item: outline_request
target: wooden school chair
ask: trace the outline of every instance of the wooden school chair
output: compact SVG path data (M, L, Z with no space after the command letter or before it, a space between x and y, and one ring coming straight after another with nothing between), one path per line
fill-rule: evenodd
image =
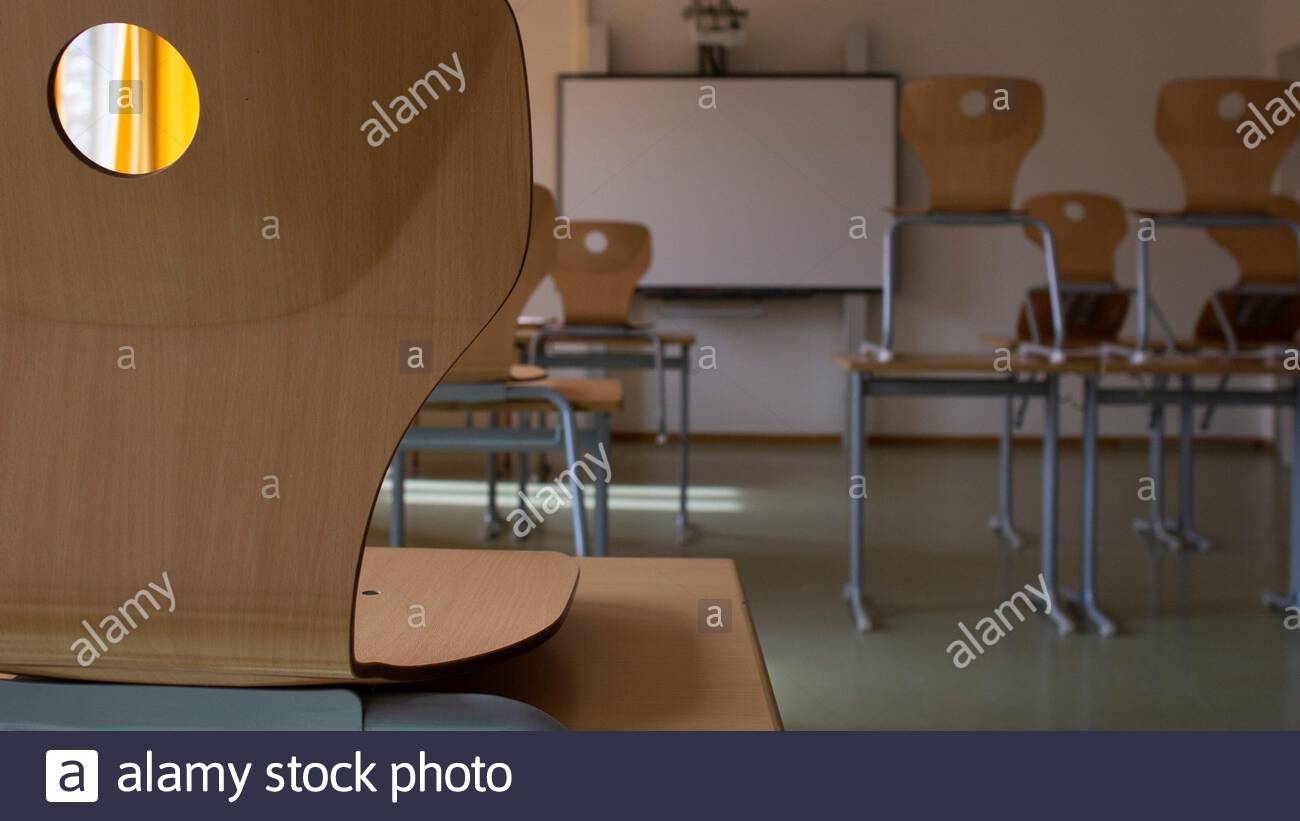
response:
M503 303L518 276L528 234L530 162L526 80L517 29L506 2L393 0L378 15L365 3L243 0L180 4L163 0L94 3L10 2L0 13L0 67L15 91L0 138L7 195L0 204L0 384L7 399L0 439L8 470L0 472L0 670L22 676L143 685L274 687L416 681L536 646L557 630L573 598L579 565L555 553L428 550L366 555L362 546L377 488L397 440L432 389ZM106 18L129 20L168 37L194 68L204 114L190 150L165 172L135 177L107 173L76 156L55 134L47 95L52 64L70 39ZM455 53L472 94L448 93L378 148L357 127L370 115L365 101L406 88ZM196 706L226 700L220 692L84 686L72 698L108 716L156 708L154 718L190 727ZM36 721L70 700L58 684L0 681L0 725ZM366 701L344 690L334 706L314 702L327 726L354 724ZM438 729L437 710L402 712L400 699L384 708L409 726ZM279 705L245 692L243 708L273 717ZM269 242L260 231L265 213L277 214L284 238ZM434 630L410 629L408 619L417 604ZM406 367L411 350L422 352L420 367Z
M864 414L867 397L887 395L992 397L1003 399L1009 416L1018 397L1036 397L1044 400L1045 424L1043 456L1042 573L1054 601L1057 596L1057 546L1059 378L1072 369L1065 359L1066 338L1051 227L1034 215L1012 207L1016 179L1022 163L1042 132L1044 112L1042 87L1030 79L1001 77L941 77L910 82L903 90L899 125L903 138L918 156L929 180L930 203L923 209L898 209L884 238L881 342L863 342L859 356L837 356L835 361L849 376L850 404L847 436L850 453L850 476L860 475L866 438ZM897 354L894 349L893 295L894 283L894 240L900 228L910 225L1032 226L1042 236L1051 332L1050 344L1025 346L1016 360L1014 379L996 373L992 354ZM844 592L859 631L872 627L864 596L864 499L851 494L849 516L849 579ZM1020 539L1010 524L1009 493L1002 495L1001 514L991 522L1001 536L1016 545ZM1074 631L1074 621L1056 606L1050 616L1061 634ZM1023 379L1019 376L1042 376L1039 382Z
M1179 171L1185 194L1185 206L1179 211L1137 210L1137 214L1153 231L1162 227L1203 228L1224 232L1238 229L1281 228L1300 234L1300 224L1274 208L1273 182L1281 162L1298 138L1295 121L1275 127L1269 124L1270 134L1253 147L1246 144L1243 126L1255 123L1254 112L1272 111L1269 102L1286 98L1288 83L1274 78L1197 78L1170 82L1161 89L1157 105L1156 137ZM1149 268L1150 241L1137 242L1138 352L1144 354L1148 340Z
M533 186L532 219L528 250L519 280L500 310L425 402L424 410L488 415L487 426L466 425L461 427L427 425L417 421L402 439L391 470L390 543L405 544L406 454L429 452L487 452L487 502L485 520L487 538L498 536L503 523L497 507L497 453L514 452L520 460L520 501L526 497L524 453L562 450L568 466L582 464L587 453L603 452L606 464L610 450L609 415L622 409L622 384L611 379L548 379L545 369L517 362L514 337L517 319L533 292L553 267L556 241L553 234L555 200L548 188ZM574 527L575 554L586 555L590 543L584 504L585 489L579 473L569 470L567 484ZM608 525L608 486L604 480L594 482L596 494L594 548L598 555L606 552ZM555 413L558 423L554 429L536 431L522 422L536 413ZM595 431L590 433L579 429L576 413L591 413L595 418ZM517 413L521 420L518 425L500 424Z
M931 78L909 82L903 90L900 114L900 131L906 144L916 153L925 170L930 190L930 205L922 209L896 209L883 243L882 323L881 342L864 342L863 351L886 361L892 357L894 346L893 297L896 235L903 227L914 224L998 226L1015 224L1035 227L1043 234L1044 258L1051 318L1052 342L1040 351L1059 363L1064 357L1065 336L1051 230L1034 216L1012 208L1016 179L1023 160L1041 136L1044 115L1043 92L1037 82L1023 78L962 76Z
M1125 351L1118 337L1125 321L1131 299L1131 290L1121 287L1115 280L1115 253L1127 233L1127 213L1122 203L1109 195L1084 192L1056 192L1033 196L1022 205L1025 213L1051 228L1058 274L1067 350L1074 356ZM998 511L989 520L990 527L1014 549L1023 545L1023 539L1013 524L1013 453L1014 431L1023 421L1029 399L1022 397L1018 412L1009 398L1005 403L1001 424L998 478ZM1040 287L1029 290L1021 304L1014 336L987 336L984 341L999 349L1042 350L1046 342L1044 332L1052 323L1050 292ZM1029 239L1041 249L1045 243L1041 231L1027 224L1024 230Z
M679 479L679 501L676 528L677 543L686 543L692 534L688 510L689 463L689 398L690 350L696 339L691 333L655 330L650 324L632 321L630 312L637 285L652 263L652 242L649 228L641 224L613 221L578 221L568 224L568 235L557 243L553 278L563 304L563 324L519 329L516 338L526 362L557 368L578 367L605 370L652 370L657 393L656 443L668 442L667 370L680 372ZM579 352L560 352L556 347L578 343L589 349ZM669 347L676 349L675 356L668 353Z
M1284 347L1294 345L1296 335L1300 330L1300 246L1296 232L1284 227L1257 228L1210 228L1209 236L1232 256L1238 268L1238 279L1231 288L1213 294L1204 307L1195 328L1195 341L1198 347L1223 349L1231 355L1254 354L1277 356ZM1270 197L1268 213L1300 225L1300 204L1287 196Z
M1295 121L1281 125L1267 124L1262 142L1247 142L1248 127L1262 128L1254 112L1273 112L1270 102L1286 98L1288 83L1274 78L1212 78L1179 79L1166 84L1159 93L1156 117L1156 138L1177 167L1185 193L1184 207L1178 211L1136 210L1148 231L1167 227L1209 229L1221 238L1230 232L1280 229L1300 234L1300 223L1275 209L1272 185L1281 162L1297 140ZM1284 331L1291 314L1297 310L1297 284L1262 280L1214 294L1199 321L1194 339L1198 347L1222 349L1230 355L1269 355L1268 341ZM1193 472L1192 461L1195 402L1181 402L1179 515L1176 522L1167 522L1162 513L1164 404L1152 403L1149 465L1158 484L1148 517L1134 525L1174 550L1186 543L1205 551L1211 544L1195 530L1191 508ZM1139 365L1148 358L1150 346L1149 320L1154 314L1150 282L1150 241L1137 242L1137 347L1132 360ZM1188 395L1194 388L1194 373L1154 375L1158 388L1175 375ZM1221 388L1226 389L1230 375L1219 374ZM1205 424L1210 422L1214 405L1207 405Z

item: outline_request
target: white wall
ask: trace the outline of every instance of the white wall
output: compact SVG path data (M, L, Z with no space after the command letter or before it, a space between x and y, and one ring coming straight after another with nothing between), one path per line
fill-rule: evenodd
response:
M731 56L734 73L841 71L843 31L851 24L871 27L873 68L911 78L944 73L1005 73L1035 77L1045 86L1048 125L1019 177L1018 198L1049 190L1080 189L1112 193L1133 206L1173 208L1181 205L1181 187L1174 168L1155 141L1153 131L1155 94L1164 81L1181 76L1273 73L1276 51L1300 33L1295 0L1142 0L1073 0L1064 3L1033 0L829 0L744 0L751 13L750 42ZM841 346L839 301L829 297L768 305L766 318L659 323L693 328L718 351L718 370L696 377L693 428L715 432L836 433L843 419L843 379L827 360ZM976 349L981 334L1010 330L1023 289L1042 281L1041 260L1018 230L918 229L904 241L904 292L898 303L899 348L944 351ZM614 72L693 72L696 63L677 4L642 0L590 0L590 19L612 27ZM1197 233L1168 230L1153 247L1154 287L1177 331L1189 331L1208 291L1235 278L1225 253ZM997 409L989 402L890 399L875 410L874 430L901 434L978 435L996 431ZM1272 428L1264 411L1221 412L1215 433L1263 436ZM901 203L924 204L925 184L919 164L904 150ZM632 408L619 427L644 430L653 427L652 393L634 389ZM1140 434L1141 414L1107 410L1107 434ZM1120 280L1132 282L1132 240L1119 253ZM538 172L555 154L548 134L539 139ZM555 311L548 294L535 300L531 311ZM1077 426L1077 413L1066 410L1066 432ZM640 307L652 319L660 305L653 302ZM551 3L555 0L520 0L518 5Z

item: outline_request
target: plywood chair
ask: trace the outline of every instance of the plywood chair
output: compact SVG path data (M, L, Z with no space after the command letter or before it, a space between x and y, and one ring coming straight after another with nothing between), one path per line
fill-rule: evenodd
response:
M1276 78L1211 77L1177 80L1166 84L1159 93L1156 117L1156 138L1177 166L1185 190L1185 205L1179 212L1141 209L1136 212L1151 228L1174 227L1232 230L1276 227L1300 233L1300 225L1273 210L1273 181L1281 162L1296 141L1298 132L1295 118L1279 123L1274 113L1289 106L1293 87ZM1149 242L1137 243L1138 335L1139 359L1148 342Z
M43 2L19 0L0 9L0 69L12 90L0 136L5 196L0 204L0 387L6 399L0 422L0 669L7 673L91 681L233 686L334 684L424 678L533 646L556 630L573 595L577 564L561 554L415 550L363 561L363 544L376 493L399 438L432 389L498 310L518 278L528 236L531 168L526 82L518 32L505 0L391 0L380 13L360 0L280 0ZM105 19L123 19L162 34L184 54L198 80L204 114L190 151L165 172L131 179L103 173L77 158L54 132L47 95L52 64L70 38ZM376 114L368 103L405 90L455 53L462 62L468 93L449 91L377 148L357 126ZM140 620L141 592L164 580L174 603ZM261 232L265 213L278 216L284 238L269 242ZM412 629L408 615L416 604L427 613L428 630ZM115 629L135 613L129 636Z
M1042 232L1053 340L1040 351L1059 363L1064 357L1065 331L1063 326L1050 230L1033 216L1012 208L1016 181L1022 162L1041 134L1044 117L1043 91L1037 82L1025 78L970 76L926 78L908 83L902 94L899 131L925 167L930 193L929 206L921 209L894 209L894 218L883 240L882 334L880 343L866 341L861 348L884 362L892 360L894 336L893 309L895 236L902 227L913 224L997 226L1032 225Z
M651 265L651 236L647 226L633 223L586 221L571 223L571 237L558 242L553 276L564 306L565 324L570 326L628 327L631 301L638 283Z
M1082 192L1059 192L1038 195L1027 200L1022 207L1027 213L1050 227L1054 238L1057 269L1060 278L1066 335L1072 348L1090 347L1117 342L1129 308L1130 294L1115 281L1115 253L1127 234L1127 211L1119 200L1108 195ZM1017 341L1042 344L1042 330L1051 326L1051 308L1048 292L1040 288L1028 293L1017 322ZM1043 234L1034 226L1025 226L1026 235L1040 248L1043 244Z
M1196 342L1201 345L1239 351L1245 349L1292 345L1300 328L1300 245L1295 232L1285 227L1213 228L1208 232L1213 240L1231 254L1238 266L1239 278L1232 288L1212 296L1203 309L1196 327ZM1288 197L1274 196L1269 199L1269 213L1300 224L1300 204Z

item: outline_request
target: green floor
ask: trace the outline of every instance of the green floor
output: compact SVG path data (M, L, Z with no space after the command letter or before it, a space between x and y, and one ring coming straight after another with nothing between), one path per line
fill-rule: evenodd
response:
M1259 593L1281 584L1285 573L1286 473L1268 453L1208 446L1198 460L1198 527L1216 543L1209 555L1172 554L1131 533L1130 521L1144 510L1138 496L1146 456L1138 449L1106 449L1101 455L1101 601L1124 628L1119 638L1058 637L1045 620L1031 620L1014 629L964 669L956 669L945 649L1002 601L1037 575L1038 454L1032 447L1017 454L1018 523L1032 546L1010 554L985 527L995 502L995 452L987 447L874 448L869 455L867 590L880 621L876 633L858 637L837 594L845 578L848 481L838 447L698 446L692 473L701 497L698 541L683 550L673 544L671 501L674 449L619 443L614 452L615 507L612 513L611 555L730 557L739 565L783 717L789 729L1146 728L1300 728L1300 631L1285 630L1282 616L1260 608ZM416 503L407 510L411 545L478 543L482 510L460 498L459 504ZM1079 464L1077 451L1066 451L1062 466L1062 574L1068 585L1078 579ZM570 549L569 522L559 513L527 541L528 547Z

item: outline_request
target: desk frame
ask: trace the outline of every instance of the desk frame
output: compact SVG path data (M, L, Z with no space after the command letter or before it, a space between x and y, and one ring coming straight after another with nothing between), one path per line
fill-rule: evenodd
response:
M1042 462L1041 570L1052 605L1050 617L1061 636L1075 632L1075 622L1058 606L1062 599L1058 592L1059 496L1059 373L1046 372L1038 383L1013 378L1001 379L975 378L909 378L879 377L852 369L849 388L850 404L848 428L850 487L855 476L864 476L866 414L865 403L868 396L922 396L1005 397L1009 402L1017 397L1041 397L1044 401L1045 415ZM872 630L872 621L864 599L864 500L849 495L849 579L843 590L859 633Z
M1117 629L1115 624L1099 607L1097 574L1098 554L1096 532L1098 503L1097 494L1097 449L1099 408L1103 405L1148 405L1155 407L1175 403L1183 408L1185 419L1196 405L1270 406L1293 409L1292 424L1292 467L1290 473L1290 495L1287 591L1283 594L1264 593L1263 600L1267 606L1278 608L1300 606L1300 379L1295 379L1292 388L1273 390L1207 390L1194 388L1191 374L1182 376L1182 386L1178 391L1160 387L1149 390L1101 388L1099 375L1084 375L1082 579L1080 603L1088 618L1102 635L1113 635Z

